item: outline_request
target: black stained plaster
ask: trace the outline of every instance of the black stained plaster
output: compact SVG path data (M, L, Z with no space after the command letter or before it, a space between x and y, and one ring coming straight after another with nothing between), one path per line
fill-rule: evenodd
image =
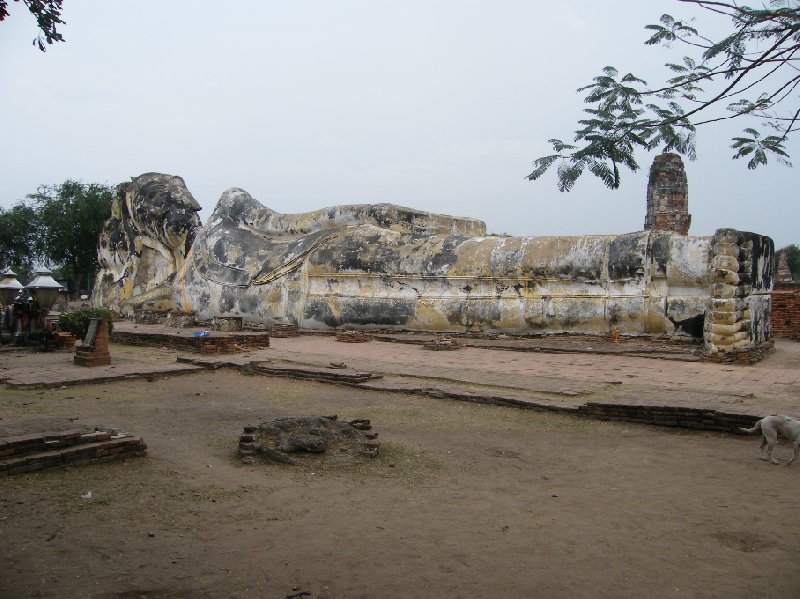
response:
M444 311L449 324L464 326L465 322L465 317L466 307L464 302L457 301L459 302L448 302Z
M666 275L670 252L670 235L657 233L652 236L652 241L647 248L648 254L647 259L656 264L656 273Z
M343 324L389 326L400 326L405 325L414 317L416 304L415 300L342 298L339 307L341 313L340 317L333 314L327 301L323 298L311 298L306 302L304 318L323 322L330 327L336 327Z
M430 272L440 274L445 274L451 270L458 260L457 249L469 238L458 236L449 236L443 238L441 249L436 249L430 261Z
M610 281L628 280L642 277L645 271L644 254L642 250L642 233L637 233L616 236L609 245L608 262L608 272Z
M198 233L201 231L201 227L197 226L199 227L195 227L187 234L184 246L184 256L188 256L190 250Z
M566 308L561 316L557 321L562 328L567 328L585 323L587 315L592 313L592 302L576 299L566 303Z
M474 327L478 325L487 325L499 323L501 316L500 305L496 302L481 301L477 302L470 302L466 307L466 327Z
M249 293L242 293L240 292L237 303L239 312L245 314L252 314L256 313L259 303L259 298L255 294Z
M197 269L203 276L211 280L225 285L240 286L244 286L249 285L251 281L251 277L248 272L227 267L223 265L215 263L208 263Z
M759 290L772 290L775 276L775 262L774 258L775 254L774 241L769 237L743 231L742 235L748 240L752 240L753 246L751 255L752 265L752 272L754 277L753 286ZM757 269L760 260L763 268Z
M400 252L384 242L379 234L364 238L356 237L343 237L330 244L326 244L315 251L312 260L313 264L330 264L338 271L355 271L381 273L397 273L400 260Z
M241 289L234 289L227 287L223 287L220 294L219 309L221 314L230 314L234 312L234 309L241 296Z
M371 215L375 220L378 225L384 228L388 228L397 223L404 223L408 225L412 228L416 226L419 216L417 212L408 209L397 207L391 207L380 205L371 209Z
M197 306L210 306L210 295L208 290L203 290L200 294L199 298L197 298Z
M236 192L231 201L227 201L223 203L219 203L212 215L211 220L229 220L236 224L245 222L245 218L250 212L254 211L263 212L267 210L264 206L244 192Z
M624 314L623 308L620 304L616 303L610 303L606 309L606 317L609 325L615 325L622 321Z

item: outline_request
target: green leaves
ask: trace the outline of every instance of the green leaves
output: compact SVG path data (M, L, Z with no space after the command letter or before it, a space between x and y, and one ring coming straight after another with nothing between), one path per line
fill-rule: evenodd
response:
M800 128L800 111L797 93L800 89L800 73L794 64L800 55L800 5L797 0L772 0L769 8L753 9L732 3L682 0L717 15L725 15L732 20L732 30L716 42L704 37L692 26L665 13L658 24L645 26L651 34L645 45L681 43L692 49L698 56L684 56L680 62L670 62L665 65L670 75L661 86L649 86L645 80L631 73L620 77L616 67L608 66L586 86L577 90L584 93L585 113L574 133L574 146L551 138L554 153L535 160L528 180L538 180L556 163L557 186L560 191L570 191L585 172L589 172L613 190L620 186L620 165L634 172L639 169L634 153L641 150L681 153L693 161L696 157L696 132L698 126L737 118L756 117L776 133L763 137L752 128L745 129L746 136L733 138L734 158L748 157L750 169L766 164L771 158L790 166L784 142ZM778 110L783 102L795 104L783 113Z
M663 43L668 44L677 40L699 35L697 30L680 21L676 21L669 14L663 14L660 20L660 25L656 24L647 25L645 28L654 32L650 38L644 42L647 45L654 45Z
M33 45L38 47L42 52L46 51L45 44L52 44L59 41L64 41L63 36L58 32L57 27L66 23L60 18L62 9L63 0L24 0L24 3L30 12L36 19L40 34L32 41ZM9 15L8 8L8 0L0 0L0 21L2 21Z
M113 327L114 314L109 310L102 308L86 308L75 311L66 312L59 317L59 328L61 331L71 333L78 339L84 339L87 334L90 321L93 318L105 318L108 322L108 329L109 335L112 331Z
M783 145L783 138L776 136L769 136L762 138L757 130L747 127L744 131L748 137L734 137L731 147L738 151L733 155L733 159L737 159L750 156L750 159L747 164L748 169L754 169L761 165L767 164L769 153L773 154L777 161L788 166L792 166L788 159L788 155Z

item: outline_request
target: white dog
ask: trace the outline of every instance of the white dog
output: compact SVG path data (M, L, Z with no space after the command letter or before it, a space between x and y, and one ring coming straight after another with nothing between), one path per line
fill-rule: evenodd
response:
M790 465L796 460L800 454L800 421L794 419L790 417L781 415L772 415L759 420L751 429L740 428L741 431L748 434L754 434L760 431L762 435L762 441L760 447L761 455L761 459L769 460L774 464L780 464L779 460L771 456L774 447L777 441L779 435L783 437L792 443L794 450L793 456L786 465ZM766 455L764 451L766 447Z

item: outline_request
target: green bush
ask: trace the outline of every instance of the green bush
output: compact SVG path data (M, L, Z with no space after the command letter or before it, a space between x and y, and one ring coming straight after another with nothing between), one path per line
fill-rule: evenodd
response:
M113 313L109 310L101 308L88 308L62 314L59 319L59 330L70 333L78 339L84 339L88 330L90 319L95 317L102 318L106 318L108 322L108 332L111 333L113 324Z

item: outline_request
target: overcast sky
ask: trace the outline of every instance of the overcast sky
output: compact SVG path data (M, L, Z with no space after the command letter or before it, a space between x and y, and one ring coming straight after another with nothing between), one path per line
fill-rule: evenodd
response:
M1 110L0 206L7 208L41 185L70 179L115 184L151 170L181 176L201 206L204 223L225 188L240 186L268 207L283 212L301 212L336 204L388 202L425 210L483 219L491 232L524 235L619 234L643 228L647 174L652 157L642 155L640 172L624 174L622 190L609 192L596 179L582 178L571 194L557 192L554 173L537 182L526 181L533 160L549 151L549 137L570 140L584 104L576 91L609 64L655 82L664 77L663 62L680 60L682 50L643 46L646 24L656 22L662 13L699 17L706 31L728 25L673 0L472 1L466 0L297 0L289 3L266 0L113 0L67 0L63 14L65 43L49 46L45 54L31 46L36 24L22 3L10 3L11 17L0 24L0 70ZM700 129L697 161L687 162L693 235L709 235L724 226L771 235L779 247L798 242L800 142L790 144L796 168L775 165L749 172L742 161L731 161L730 139L741 127L725 125Z

